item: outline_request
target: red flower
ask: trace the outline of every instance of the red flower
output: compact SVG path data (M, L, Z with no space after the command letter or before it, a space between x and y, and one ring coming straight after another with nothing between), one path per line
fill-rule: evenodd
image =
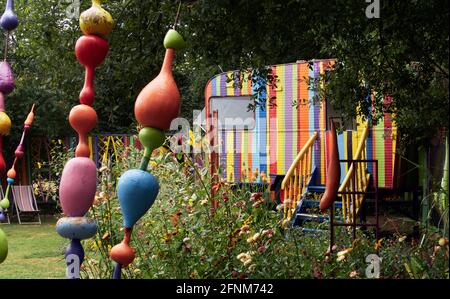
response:
M224 202L227 202L229 200L228 196L226 192L223 192L222 194L222 198Z
M262 198L262 194L260 193L252 193L250 199L253 201L257 201Z

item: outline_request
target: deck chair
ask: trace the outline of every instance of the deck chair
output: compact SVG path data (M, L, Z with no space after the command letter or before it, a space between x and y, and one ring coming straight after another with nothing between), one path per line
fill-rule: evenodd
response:
M32 186L28 185L23 186L12 186L12 191L14 198L14 204L18 219L19 224L41 224L41 220L37 204L32 187ZM32 222L26 222L22 223L21 216L25 215L35 217L37 214L38 221Z
M11 223L10 221L9 212L9 208L5 210L4 209L4 213L6 216L7 222L0 222L0 224L7 224L5 223L9 224ZM0 185L0 199L1 201L4 197L4 193L2 188Z

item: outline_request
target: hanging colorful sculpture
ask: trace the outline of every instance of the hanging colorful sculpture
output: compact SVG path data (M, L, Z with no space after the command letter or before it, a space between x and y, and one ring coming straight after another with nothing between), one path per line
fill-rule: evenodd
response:
M180 94L172 74L172 65L175 51L185 47L185 42L181 35L174 29L170 29L165 36L164 43L166 50L164 61L159 75L144 88L138 96L134 108L135 116L142 128L139 133L139 138L144 148L144 155L139 169L128 170L119 178L117 195L119 199L124 225L124 237L122 242L111 249L110 256L117 264L114 271L113 279L121 279L121 269L132 263L135 257L135 250L129 246L133 227L138 220L147 212L154 202L159 192L159 184L157 179L147 171L148 165L152 151L162 145L165 140L164 130L169 129L172 121L179 116L181 101Z
M7 0L6 8L0 19L0 25L6 32L5 44L4 59L0 64L0 178L2 178L6 170L6 164L2 153L3 141L4 136L8 134L11 128L11 121L5 110L5 97L13 91L15 86L13 73L10 65L7 61L8 47L10 32L17 28L19 23L18 19L14 12L14 0ZM8 251L8 244L6 238L6 236L0 228L0 264L6 259ZM0 220L5 217L5 210L9 208L9 201L6 196L0 203Z
M100 0L92 0L92 7L81 14L80 19L80 27L84 35L76 41L75 54L77 59L85 68L85 82L79 98L81 104L72 108L69 115L69 123L78 134L79 140L75 153L75 157L67 162L63 171L60 183L59 194L62 210L66 217L60 219L57 223L56 230L63 237L72 240L67 248L65 254L68 278L79 278L79 270L84 258L84 250L80 241L93 237L97 230L97 224L91 219L84 217L93 203L97 185L96 165L90 158L91 153L88 143L88 134L97 124L97 113L92 107L95 99L94 86L94 78L95 68L103 62L108 53L109 43L103 38L112 31L113 20L110 14L102 8Z

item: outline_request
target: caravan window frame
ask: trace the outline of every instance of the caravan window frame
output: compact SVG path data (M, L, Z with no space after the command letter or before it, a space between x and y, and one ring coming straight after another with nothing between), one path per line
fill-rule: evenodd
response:
M224 100L233 101L233 100L230 99L235 99L234 101L238 101L239 98L243 98L248 99L248 104L250 104L255 101L253 100L251 95L243 95L239 96L213 96L209 98L208 102L210 115L207 117L211 118L215 110L213 109L213 105L212 101L215 100L219 100L217 99ZM249 111L245 112L252 115L251 116L253 120L253 124L250 128L250 126L246 126L245 128L237 128L233 126L232 128L224 126L221 121L220 113L218 113L219 126L218 128L219 130L228 131L235 131L233 130L243 131L247 130L248 131L255 130L256 128L256 111L254 110L253 111Z

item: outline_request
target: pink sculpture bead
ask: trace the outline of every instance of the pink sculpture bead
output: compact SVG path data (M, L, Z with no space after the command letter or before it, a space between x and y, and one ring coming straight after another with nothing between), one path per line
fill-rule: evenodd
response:
M65 215L69 217L81 217L85 215L93 203L96 191L96 173L96 165L91 159L83 157L76 157L76 158L69 160L66 165L62 174L59 193L61 205Z

